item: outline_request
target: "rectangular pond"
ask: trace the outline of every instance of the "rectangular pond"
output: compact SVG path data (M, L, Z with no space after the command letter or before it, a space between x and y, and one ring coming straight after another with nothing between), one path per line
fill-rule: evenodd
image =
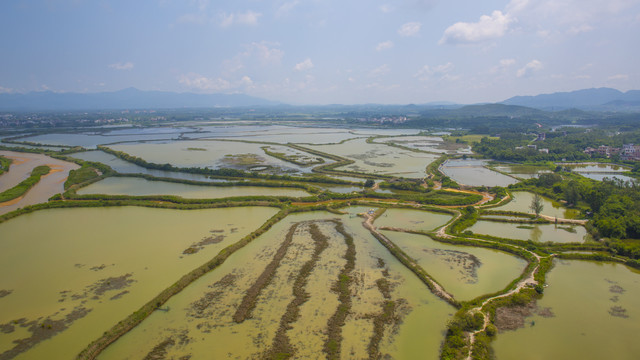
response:
M305 197L311 195L303 189L275 187L239 186L216 186L194 185L161 181L152 181L141 178L127 177L110 177L78 190L77 194L81 195L90 194L121 195L137 196L158 195L169 195L178 196L184 198L207 199L248 196L276 196Z
M511 184L518 182L518 180L513 178L491 170L485 167L487 160L471 160L455 159L453 160L447 160L440 168L443 173L458 183L463 185L474 186L500 186L505 187Z
M466 230L472 231L473 233L489 235L497 237L522 240L531 240L535 242L577 243L582 243L588 240L590 237L583 226L576 225L534 224L526 224L508 223L480 220Z

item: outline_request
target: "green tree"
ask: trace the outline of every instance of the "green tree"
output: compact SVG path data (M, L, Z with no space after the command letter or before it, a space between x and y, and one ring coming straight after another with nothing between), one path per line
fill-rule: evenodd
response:
M530 208L535 214L537 219L542 211L544 206L542 198L539 194L535 193L531 203Z

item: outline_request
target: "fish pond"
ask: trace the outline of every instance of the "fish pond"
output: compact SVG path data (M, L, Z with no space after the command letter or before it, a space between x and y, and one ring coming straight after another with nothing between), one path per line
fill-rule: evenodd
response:
M610 359L630 360L637 359L640 352L640 343L637 337L640 331L640 274L636 271L619 264L556 260L553 268L547 276L548 285L545 289L543 298L537 301L537 306L520 309L516 312L500 311L497 322L499 333L493 345L497 359L576 359L587 360Z
M500 186L505 187L511 184L518 182L518 180L489 169L485 167L487 160L473 160L455 159L453 160L447 160L440 168L444 174L460 184L471 186Z
M411 257L416 260L419 265L458 300L469 300L481 295L501 290L521 274L527 264L525 260L497 250L474 247L453 245L436 242L428 236L389 231L382 231L385 235Z
M522 191L511 193L511 201L510 201L504 205L497 207L491 209L493 210L510 211L533 214L534 213L530 208L534 195L533 193ZM543 206L541 214L557 218L574 219L578 218L580 214L578 210L573 209L569 209L556 202L546 198L542 197L542 202Z
M291 188L247 186L217 186L193 185L162 181L152 181L141 178L127 177L110 177L78 190L78 195L93 194L118 195L140 196L155 195L171 195L185 198L206 199L248 196L274 196L305 197L311 195L302 189Z
M535 242L577 243L582 243L590 239L584 227L579 225L559 224L525 224L498 222L484 220L480 220L467 229L474 233L487 235L504 238L524 240L531 240Z
M134 207L51 209L23 215L0 224L0 273L14 275L0 277L0 330L0 358L43 359L55 354L57 358L73 358L89 343L190 271L209 260L221 250L257 228L278 211L274 208L250 207L198 210L174 210Z

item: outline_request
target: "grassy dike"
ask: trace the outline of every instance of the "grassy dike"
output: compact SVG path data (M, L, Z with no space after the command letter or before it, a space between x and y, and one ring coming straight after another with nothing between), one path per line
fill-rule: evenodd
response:
M450 294L445 291L443 286L441 285L399 247L376 230L371 221L380 216L385 211L379 211L374 214L373 219L370 218L363 223L363 226L368 229L373 236L395 257L406 267L414 273L430 290L434 294L456 308L460 308L460 303Z
M9 158L3 157L5 156L0 156L0 175L9 170L9 168L13 160Z
M17 185L1 193L0 194L0 203L12 200L24 195L26 193L34 186L40 181L41 177L48 174L51 170L49 166L44 165L38 166L33 169L30 176L26 179Z

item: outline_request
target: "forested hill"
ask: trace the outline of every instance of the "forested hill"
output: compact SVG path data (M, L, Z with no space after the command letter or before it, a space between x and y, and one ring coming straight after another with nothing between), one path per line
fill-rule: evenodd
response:
M570 92L559 92L548 94L542 94L534 96L516 96L503 101L502 104L509 105L517 105L531 107L546 110L560 110L574 108L585 110L608 111L640 111L640 90L632 90L625 92L609 88L594 88L574 91Z

